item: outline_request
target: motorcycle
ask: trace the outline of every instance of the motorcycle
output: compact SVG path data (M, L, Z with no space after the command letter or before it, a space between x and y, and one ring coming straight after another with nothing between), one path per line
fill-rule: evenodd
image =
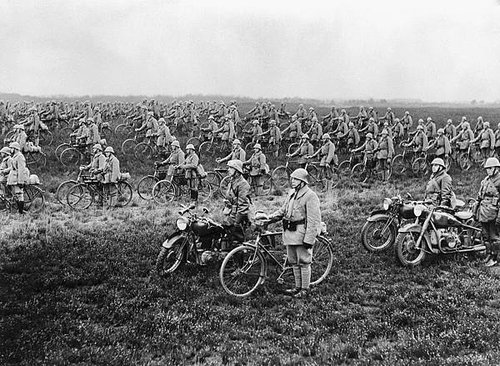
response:
M192 212L195 208L194 204L188 207L181 205L183 209L179 212L179 216L176 221L176 226L178 230L168 236L166 240L162 243L162 247L156 261L156 270L160 276L164 276L173 272L184 262L193 263L200 265L205 265L212 261L222 260L230 249L231 240L227 229L222 225L204 216L200 216ZM208 210L203 208L204 214L208 214Z
M398 231L402 224L409 220L416 219L413 211L416 201L404 201L400 195L390 198L385 198L383 201L382 209L372 211L363 226L361 232L361 242L366 249L371 252L381 252L386 250L394 244Z
M396 255L403 266L417 266L425 259L428 254L447 254L479 252L486 253L486 247L483 242L481 232L481 227L473 218L473 211L469 209L456 211L448 207L431 205L431 202L425 201L424 203L415 205L413 210L414 214L417 218L415 222L407 224L399 229L395 244L395 249Z

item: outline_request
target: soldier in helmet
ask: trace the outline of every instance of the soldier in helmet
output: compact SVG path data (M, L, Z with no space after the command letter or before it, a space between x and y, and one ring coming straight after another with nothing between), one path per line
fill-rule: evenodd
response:
M309 136L307 134L303 134L301 138L301 141L299 147L294 152L290 154L286 154L287 158L292 158L296 156L298 156L298 158L297 162L300 168L304 168L307 164L307 157L313 155L314 151L314 147L313 146L310 142L309 140Z
M311 267L313 251L313 247L317 236L320 231L321 219L320 204L318 196L308 187L309 179L307 170L300 168L293 171L290 177L292 190L288 195L284 205L270 216L270 222L282 220L283 224L283 242L287 249L287 261L292 265L295 282L294 288L286 290L288 294L297 298L303 298L307 296L309 291L311 275Z
M434 139L436 137L437 131L436 125L434 121L433 121L431 117L427 117L426 129L426 133L428 140Z
M500 234L499 229L500 221L498 204L500 199L500 161L496 158L488 158L484 165L487 175L482 182L478 194L478 203L476 213L476 219L481 223L482 227L483 237L487 245L489 253L487 262L484 265L488 267L497 266L499 261L500 247Z
M173 176L175 175L178 169L175 168L175 166L178 166L184 163L185 158L185 154L180 148L180 144L178 140L173 140L171 144L172 151L168 158L161 162L156 162L154 166L159 167L165 165L169 165L165 180L172 181Z
M447 162L450 154L451 154L451 145L448 138L445 133L445 129L441 128L437 132L437 136L433 143L430 144L424 151L429 149L436 148L436 157L443 159L443 161Z
M386 182L389 178L390 172L390 163L394 155L394 150L393 141L391 135L385 128L382 132L378 142L378 146L376 158L377 158L379 168L382 174L382 180Z
M318 146L320 140L320 136L322 136L323 132L322 125L318 122L318 118L316 116L311 119L311 125L309 129L306 133L310 136L310 141L313 145L314 146Z
M474 134L470 127L469 122L465 121L461 123L461 129L454 138L451 139L450 143L457 141L457 144L459 148L459 153L462 153L467 152L468 149L473 139L474 141Z
M195 147L191 144L186 145L186 154L185 158L184 163L180 164L174 167L184 170L188 186L190 190L190 194L192 202L197 202L198 198L198 185L199 177L197 171L199 163L199 158L195 151Z
M376 154L378 147L378 142L376 141L371 133L367 133L365 137L365 143L358 148L352 150L353 154L359 151L363 151L364 153L365 164L366 168L370 170L375 168L376 162Z
M435 158L431 163L432 174L426 186L425 197L426 200L431 200L434 205L452 207L453 203L452 201L454 196L452 189L452 180L451 176L447 174L444 161L440 158Z
M80 170L89 170L91 175L96 179L101 182L103 181L103 174L105 167L106 162L106 158L103 153L103 150L101 144L94 144L92 148L93 157L91 161L88 165L80 167Z
M267 169L266 156L262 152L261 144L254 144L254 152L250 158L243 163L244 166L249 164L250 170L249 174L250 178L250 184L254 189L256 197L262 195L263 185L263 175L267 173Z
M321 158L320 165L322 178L324 187L326 191L329 191L333 185L332 178L333 167L338 164L338 158L335 152L335 146L331 139L329 134L326 133L322 135L323 145L312 155L305 158L311 159L320 154Z
M16 199L18 210L20 214L24 214L24 186L28 181L29 176L29 172L26 166L26 161L24 156L21 151L21 145L17 142L12 142L9 146L12 152L11 167L7 179L7 183Z
M243 164L241 160L231 160L227 162L228 170L228 175L230 178L230 182L226 194L225 208L224 212L228 217L227 226L232 236L233 241L240 242L244 241L244 230L250 223L249 215L251 203L250 194L250 185L243 176Z
M495 135L493 131L490 127L490 123L487 121L483 123L483 128L479 132L476 138L470 142L474 143L479 142L480 144L480 148L482 156L485 160L493 154L495 147Z
M104 154L106 158L103 172L104 174L104 191L109 198L109 207L115 207L117 203L117 194L118 196L117 184L121 174L120 171L120 165L119 161L115 155L113 147L109 146L104 150Z
M278 126L277 125L275 120L270 120L269 125L269 129L266 131L261 133L260 135L263 136L269 134L269 138L268 143L272 152L274 157L277 158L278 156L279 150L281 143L281 132Z
M0 163L0 194L4 197L6 193L6 189L7 177L9 173L12 168L12 158L11 156L12 152L10 148L8 147L3 147L0 151L0 153L2 160Z
M286 132L287 133L290 140L294 141L299 137L302 135L302 128L301 124L296 115L292 115L291 122L288 127L287 127L281 132L282 136L286 136Z
M496 156L500 156L500 123L498 123L497 126L497 128L494 133L495 133L495 150Z
M413 147L413 152L418 153L424 151L428 146L428 141L427 136L425 133L424 125L420 124L417 127L415 134L413 137L412 141L403 144L404 147Z
M217 163L221 163L232 160L239 160L243 162L246 161L246 154L245 150L241 147L241 142L239 139L235 139L232 144L233 149L232 150L230 154L223 158L217 158L216 161Z

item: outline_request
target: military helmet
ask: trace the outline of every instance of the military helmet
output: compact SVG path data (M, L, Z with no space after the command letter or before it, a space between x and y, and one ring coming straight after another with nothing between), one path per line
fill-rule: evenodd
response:
M254 149L257 149L261 150L262 148L260 144L258 143L253 146Z
M187 144L186 149L186 150L191 149L191 150L195 150L194 145L192 144Z
M304 139L310 139L309 135L307 133L303 133L305 134L302 134L301 138Z
M176 147L180 148L180 144L178 140L173 140L175 141L172 141L171 145L172 147Z
M388 135L389 133L387 129L383 129L381 133L383 135Z
M444 134L445 132L446 131L442 128L441 128L437 130L437 134Z
M231 143L234 145L240 145L241 143L242 142L238 139L236 139Z
M424 127L422 125L418 125L417 128L417 130L424 130Z
M327 140L331 139L330 135L327 133L325 133L322 135L322 139L329 139Z
M484 127L487 128L485 127L490 127L490 123L487 121L486 120L483 124Z
M114 147L109 146L104 150L105 154L107 152L111 152L109 153L115 154L115 152L113 148Z
M487 159L484 165L484 168L500 167L500 162L497 158L493 157L491 157Z
M368 138L372 139L373 138L373 134L371 133L367 133L366 136L366 138Z
M228 161L227 166L232 168L239 172L239 173L243 174L243 164L240 160L234 159L236 160L232 160Z
M3 147L0 151L0 153L9 154L11 154L11 149L8 147Z
M10 148L14 149L21 150L21 147L19 143L17 142L11 142L9 145Z
M309 176L308 171L302 168L297 168L299 169L294 170L290 176L292 178L294 178L302 181L307 184L309 183L309 179L308 178Z
M445 164L443 160L444 159L439 158L435 158L431 163L431 167L433 165L438 165L444 167L442 168L446 168Z
M99 150L102 151L102 147L101 144L97 143L93 145L93 149Z

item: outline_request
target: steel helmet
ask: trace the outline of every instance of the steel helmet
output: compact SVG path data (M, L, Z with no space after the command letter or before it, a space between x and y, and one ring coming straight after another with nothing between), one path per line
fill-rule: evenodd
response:
M318 122L318 118L316 116L312 118L312 122Z
M97 144L99 143L93 145L93 149L99 150L102 151L102 147L101 144Z
M373 134L371 133L367 133L366 136L366 138L373 138Z
M261 150L262 149L260 144L258 143L253 146L254 149L258 149Z
M240 145L241 143L242 142L238 139L235 139L232 144L235 145Z
M25 126L22 124L18 124L17 127L17 129L25 130Z
M443 128L441 128L437 130L437 134L444 134L445 132Z
M471 125L467 122L464 122L463 125L464 128L469 128L470 126Z
M94 122L94 119L91 117L87 119L87 122Z
M447 124L451 124L452 123L452 119L448 119L447 122Z
M105 154L107 152L111 152L109 153L115 154L115 152L113 148L114 147L109 146L104 150Z
M0 153L9 154L11 154L11 149L8 147L3 147L0 151Z
M500 167L500 162L497 158L493 157L491 157L487 159L484 165L484 168L499 167Z
M395 123L399 123L400 121L400 119L398 118L396 118L394 119Z
M432 118L431 117L427 117L427 122L433 121L432 120Z
M483 123L483 126L486 127L490 127L490 123L487 121Z
M209 120L214 119L214 116L212 115L211 114L208 118Z
M11 142L9 145L10 148L14 149L21 150L21 147L19 143L17 142Z
M405 111L405 115L409 115L410 114L409 111Z
M328 133L324 133L322 137L322 139L329 139L327 140L331 139L330 135Z
M387 129L383 129L381 133L383 136L384 134L387 135L389 134Z
M270 125L275 125L276 123L276 121L274 120L270 120L269 124L270 122Z
M193 144L189 144L186 146L186 150L191 149L191 150L195 150L194 145Z
M348 126L349 128L353 128L354 127L354 123L353 122L349 122Z
M309 176L307 170L306 170L302 168L297 168L299 169L294 170L290 176L292 178L294 178L302 181L307 184L309 183L308 176Z
M171 145L172 147L176 147L180 148L180 145L178 140L173 140L175 141L172 141Z
M417 128L417 130L424 130L424 127L422 125L418 125Z
M165 123L165 119L162 117L160 118L159 118L158 122L161 123Z
M301 138L304 139L310 139L309 135L307 133L303 133L305 134L302 134Z
M444 159L439 158L435 158L431 163L431 165L439 165L443 167L444 168L446 168L445 164L443 160Z
M424 122L424 120L420 118L418 121L419 124L423 124Z
M235 159L236 160L232 160L228 161L227 166L232 168L239 172L239 173L243 174L243 165L242 161Z
M391 108L389 107L388 106L387 111L391 111Z
M255 120L251 123L255 125L259 124L259 121L258 120Z

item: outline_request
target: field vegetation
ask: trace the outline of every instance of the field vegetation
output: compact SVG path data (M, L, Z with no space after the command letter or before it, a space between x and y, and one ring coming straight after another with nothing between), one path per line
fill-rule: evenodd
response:
M160 207L142 202L135 196L132 206L125 209L75 212L55 203L52 196L58 183L74 173L63 170L50 158L48 168L41 173L49 201L47 210L38 216L28 215L21 219L15 214L4 214L0 237L0 364L137 364L160 365L170 364L307 365L321 364L440 365L479 365L500 363L500 328L499 273L485 269L474 256L431 257L420 267L413 269L401 268L391 251L381 254L368 253L361 247L359 233L370 211L380 206L383 198L408 192L417 198L423 196L426 179L410 178L378 186L349 186L321 196L321 210L335 248L335 262L330 276L306 300L289 300L280 291L284 288L270 279L248 299L235 299L225 293L218 282L218 264L201 267L187 264L167 279L158 278L154 270L154 263L162 242L174 229L177 206ZM449 117L456 121L464 114L470 119L479 115L496 124L497 110L422 109L410 111L415 118L431 116L441 124ZM478 169L462 174L455 169L452 173L456 195L461 198L476 196L483 171ZM276 195L255 200L257 208L270 212L282 205L282 191L275 191ZM153 167L138 166L120 156L123 168L131 171L135 183ZM206 204L214 217L220 220L221 202L215 199ZM400 117L405 111L396 109Z

